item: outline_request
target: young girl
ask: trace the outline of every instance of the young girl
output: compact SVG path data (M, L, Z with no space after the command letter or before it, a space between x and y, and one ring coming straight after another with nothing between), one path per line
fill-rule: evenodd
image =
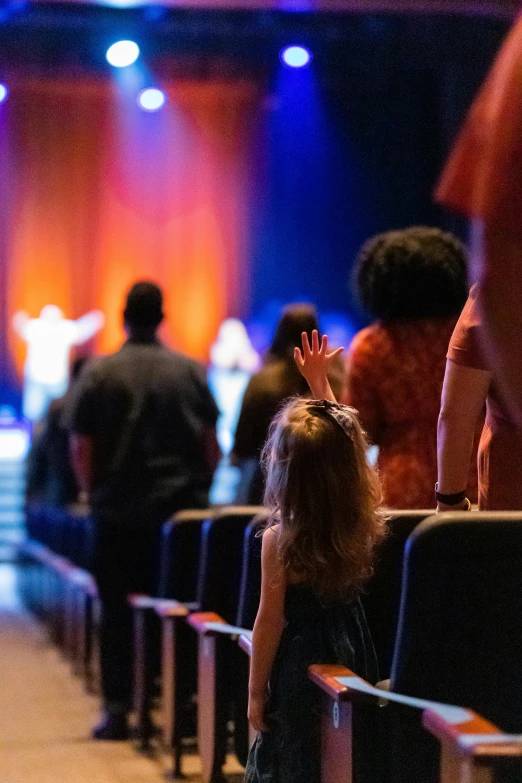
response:
M320 783L320 694L307 677L308 666L314 663L344 664L372 683L378 680L377 661L358 594L371 572L373 548L384 532L384 518L379 508L381 493L377 476L366 460L366 439L353 409L325 399L292 398L274 419L262 456L267 470L265 502L272 511L270 526L264 531L262 546L262 597L253 632L249 696L249 720L259 733L248 758L246 783ZM310 372L320 377L331 356L317 346L298 364L306 378Z

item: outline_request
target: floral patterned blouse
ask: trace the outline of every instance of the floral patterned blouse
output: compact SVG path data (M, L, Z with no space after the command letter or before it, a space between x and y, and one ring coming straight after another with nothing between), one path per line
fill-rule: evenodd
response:
M347 361L348 379L346 402L356 408L372 443L379 447L378 465L383 486L385 504L390 508L412 509L417 508L432 508L435 504L434 487L437 477L437 425L448 346L457 318L432 320L420 320L386 324L377 323L362 330L355 337L351 345ZM476 458L470 473L468 495L473 503L477 500Z

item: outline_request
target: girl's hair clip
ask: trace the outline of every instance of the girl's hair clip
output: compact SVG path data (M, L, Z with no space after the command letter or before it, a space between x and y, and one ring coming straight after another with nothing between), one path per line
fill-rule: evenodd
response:
M352 440L354 433L354 424L351 410L349 406L323 399L324 400L310 400L308 407L323 410L340 426L345 434Z

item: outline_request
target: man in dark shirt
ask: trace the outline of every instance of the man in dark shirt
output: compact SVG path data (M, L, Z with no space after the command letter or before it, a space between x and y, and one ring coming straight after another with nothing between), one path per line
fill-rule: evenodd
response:
M100 636L102 680L105 714L93 736L98 739L122 739L128 735L127 715L130 705L132 656L132 619L126 596L131 593L154 593L157 586L161 524L182 508L206 508L213 473L219 457L215 429L218 411L207 384L204 369L196 362L163 346L155 334L163 318L161 290L153 283L141 282L134 285L127 296L124 318L128 339L118 352L90 363L80 378L69 415L73 461L80 488L90 501L96 528L94 567L102 609Z

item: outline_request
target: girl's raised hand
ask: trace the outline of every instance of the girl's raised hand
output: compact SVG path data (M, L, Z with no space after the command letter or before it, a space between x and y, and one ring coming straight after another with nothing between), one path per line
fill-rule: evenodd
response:
M328 379L328 369L331 362L343 352L344 348L340 347L328 353L328 337L323 335L320 345L317 329L312 334L312 341L310 345L307 333L302 332L302 350L298 347L294 347L294 358L298 368L307 381L314 396L319 399L327 399L335 401Z

